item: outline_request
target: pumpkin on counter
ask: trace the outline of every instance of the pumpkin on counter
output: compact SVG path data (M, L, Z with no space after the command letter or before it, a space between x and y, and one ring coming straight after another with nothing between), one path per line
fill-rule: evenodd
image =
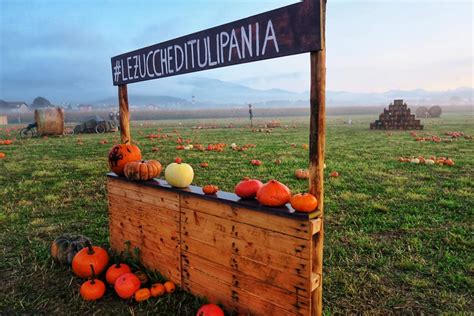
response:
M96 246L92 246L88 240L86 243L87 247L84 248L77 253L74 257L72 261L72 271L78 276L82 278L87 278L92 276L90 265L93 265L95 272L100 275L106 268L110 259L106 250L100 247Z
M274 207L282 206L289 202L291 197L291 192L289 188L280 182L276 180L271 180L265 184L258 190L256 198L263 205Z
M63 234L54 240L51 245L51 255L55 261L61 264L66 264L71 265L73 259L77 252L86 247L88 242L90 243L90 241L87 237L80 235L67 234Z
M202 189L204 193L204 194L209 195L216 194L219 190L218 186L214 185L205 185Z
M162 166L159 161L153 160L143 160L137 161L127 163L124 168L124 174L126 178L131 180L138 181L147 181L159 176L162 170Z
M165 179L171 186L179 188L185 188L189 186L192 182L194 177L194 173L193 169L189 164L183 163L171 163L166 167L165 172Z
M259 189L264 185L261 181L255 179L251 179L247 177L246 177L236 185L234 191L236 195L243 199L255 198Z
M292 196L290 200L291 205L296 211L309 213L315 210L318 204L318 202L315 196L311 194L307 193L302 193L304 194L297 194Z
M126 164L130 162L137 161L142 159L141 151L137 146L129 144L118 144L113 146L109 153L108 160L110 170L120 176L124 175L124 169Z

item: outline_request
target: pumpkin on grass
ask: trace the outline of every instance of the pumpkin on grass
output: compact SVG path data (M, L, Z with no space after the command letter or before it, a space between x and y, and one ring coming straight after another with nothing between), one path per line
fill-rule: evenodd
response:
M174 292L175 292L176 288L175 284L171 281L168 281L164 283L164 285L166 292L170 294Z
M292 196L290 200L291 205L296 211L303 212L311 212L315 210L318 204L318 202L315 196L311 194L307 193L302 193L304 194L297 194Z
M140 302L148 300L151 296L151 294L150 289L146 288L142 288L142 289L137 290L134 295L137 302Z
M137 161L127 163L124 168L124 174L126 178L131 180L138 181L147 181L159 176L162 170L162 166L161 163L155 160L143 160Z
M295 177L298 179L308 179L309 177L309 171L306 169L297 169L295 172Z
M106 290L105 285L101 280L96 279L96 278L93 265L90 265L91 272L92 276L91 280L89 280L83 283L80 288L80 294L84 300L89 301L94 301L99 299L103 297L105 293Z
M224 316L224 313L222 309L218 306L214 304L206 304L202 306L201 306L198 311L196 315L197 316Z
M130 267L126 264L124 263L120 263L120 262L123 252L120 255L118 260L116 264L114 264L107 269L106 276L106 280L108 284L114 285L114 284L117 279L117 278L126 273L130 273L131 271Z
M276 180L271 180L265 184L258 190L256 198L263 205L274 207L282 206L289 202L291 197L291 192L287 186Z
M74 257L72 261L72 271L78 276L82 278L87 278L92 276L91 272L90 265L93 265L96 273L100 275L106 268L110 259L106 250L100 247L96 246L92 246L88 240L86 243L87 247L80 250Z
M122 275L115 281L114 288L119 297L123 299L128 299L134 296L135 292L139 290L141 286L141 283L139 279L135 274L131 273L127 273Z
M71 265L73 259L77 252L84 248L90 240L86 237L81 235L63 234L55 239L52 243L50 248L52 258L57 262L61 264L66 264Z
M0 159L2 159L6 158L6 154L2 152L0 152Z
M118 144L113 146L109 153L108 160L109 166L111 171L112 171L118 175L122 176L124 173L124 168L127 163L140 160L142 159L141 151L137 146L128 144Z
M151 288L150 291L152 296L155 297L159 297L165 294L166 292L166 290L163 284L159 283L154 283Z

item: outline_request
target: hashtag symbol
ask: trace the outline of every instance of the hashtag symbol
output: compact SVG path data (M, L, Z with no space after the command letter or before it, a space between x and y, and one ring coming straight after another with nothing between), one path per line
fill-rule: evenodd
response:
M117 82L121 73L121 68L120 61L118 60L116 61L116 65L117 66L113 67L114 71L114 81Z

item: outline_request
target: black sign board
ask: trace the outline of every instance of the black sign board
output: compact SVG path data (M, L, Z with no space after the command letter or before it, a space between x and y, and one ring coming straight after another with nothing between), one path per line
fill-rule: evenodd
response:
M113 57L111 61L113 81L114 85L119 85L161 78L255 61L321 50L320 0L306 0L301 2L212 28Z

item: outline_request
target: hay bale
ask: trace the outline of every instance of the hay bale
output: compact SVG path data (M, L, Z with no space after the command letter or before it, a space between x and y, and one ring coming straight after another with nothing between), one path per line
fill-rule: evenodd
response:
M416 117L419 118L427 118L428 114L428 108L425 107L425 106L421 106L417 108L415 114L416 112Z
M39 134L43 136L46 135L63 135L64 131L64 110L60 108L45 108L41 109L35 109L35 121L37 125L37 130Z
M432 106L428 111L429 114L431 118L439 118L441 116L442 110L440 106Z

